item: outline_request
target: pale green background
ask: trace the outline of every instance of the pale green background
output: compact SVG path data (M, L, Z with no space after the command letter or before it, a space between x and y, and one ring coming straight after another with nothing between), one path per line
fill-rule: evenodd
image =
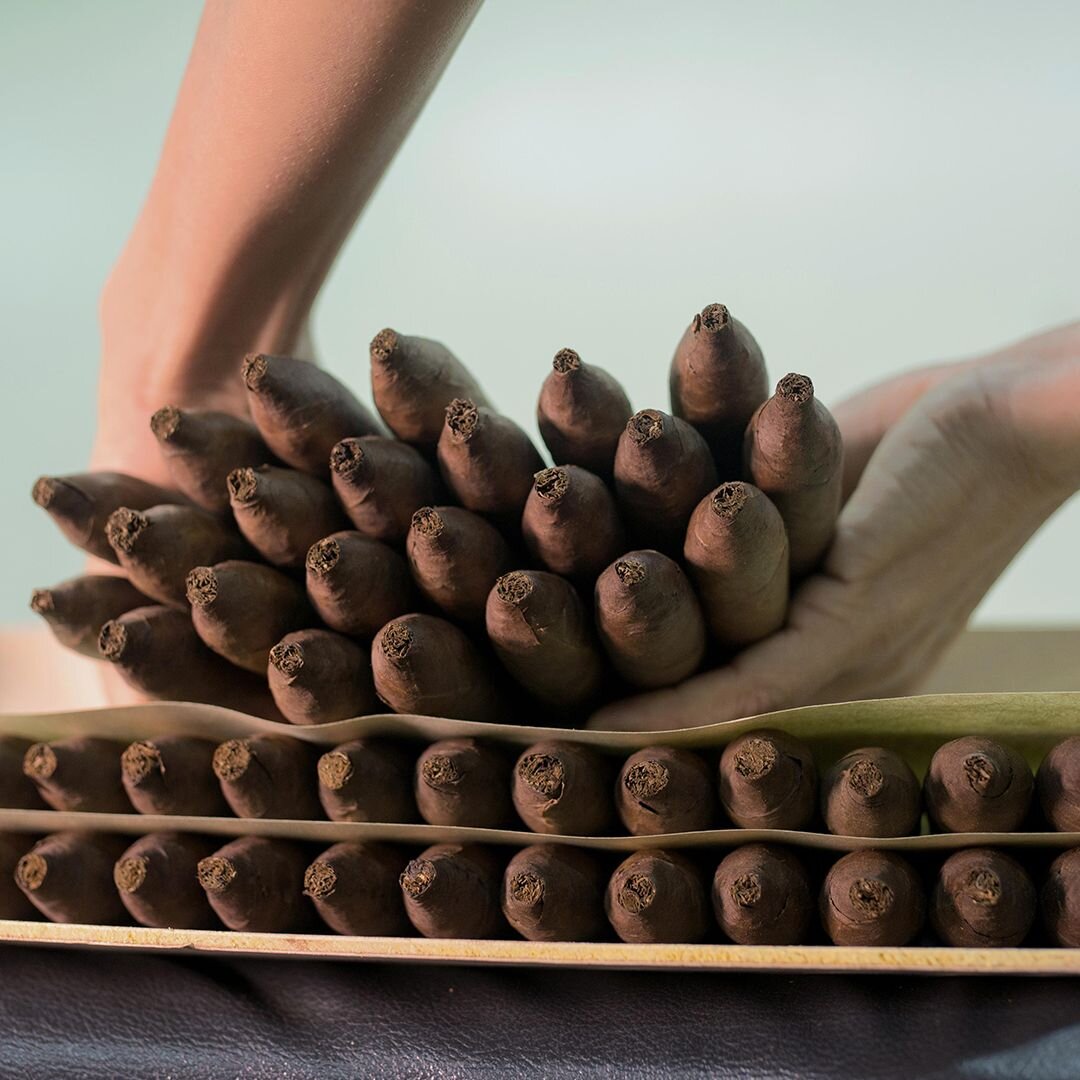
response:
M638 407L666 404L665 369L674 343L693 311L719 298L754 328L777 376L790 369L810 372L826 402L890 371L983 349L1080 315L1080 5L1069 3L766 3L490 0L352 238L319 303L315 325L319 350L329 368L366 392L366 342L384 324L444 339L477 370L502 408L531 423L534 396L553 351L566 344L620 373ZM27 495L36 474L77 470L84 462L92 435L98 293L146 188L198 16L198 4L176 0L0 0L0 316L3 381L0 622L24 619L30 586L54 583L80 564ZM981 608L981 621L1080 621L1075 559L1080 529L1080 505L1074 500L1028 548Z

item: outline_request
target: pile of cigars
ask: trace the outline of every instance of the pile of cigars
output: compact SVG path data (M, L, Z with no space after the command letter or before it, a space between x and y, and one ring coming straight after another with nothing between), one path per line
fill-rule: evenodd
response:
M671 686L782 627L792 585L817 566L828 546L842 499L842 441L836 424L804 375L786 375L771 397L761 350L748 330L716 303L695 316L676 348L670 371L671 413L648 408L636 413L616 378L565 348L556 355L538 399L538 425L555 465L548 467L522 427L492 409L476 380L441 343L384 330L371 343L371 382L380 421L339 381L308 362L278 356L250 355L241 367L251 419L165 406L149 420L175 484L168 490L116 472L39 478L32 495L76 546L119 566L125 576L88 575L33 593L32 604L63 644L112 663L128 683L150 698L216 703L268 718L309 725L384 711L493 722L578 723L599 705L637 690Z

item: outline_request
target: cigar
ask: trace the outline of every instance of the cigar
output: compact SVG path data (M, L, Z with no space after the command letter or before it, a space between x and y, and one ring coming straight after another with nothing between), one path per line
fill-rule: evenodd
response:
M206 647L186 614L164 606L150 606L136 609L102 625L98 643L100 656L113 664L125 682L148 697L164 700L184 700L217 705L275 719L279 717L263 679L257 679L231 665Z
M678 343L671 365L669 378L672 413L691 424L702 434L708 444L721 475L733 479L741 476L743 436L748 424L756 409L768 398L768 379L762 351L748 329L730 314L724 304L712 303L696 315Z
M697 943L707 935L708 923L705 889L698 871L690 861L677 852L652 850L633 853L617 867L608 884L605 900L605 910L612 927L620 940L630 943Z
M788 374L777 384L776 393L757 410L746 431L745 458L749 478L773 501L782 516L789 537L791 578L798 580L817 567L831 542L842 499L843 445L840 431L829 411L815 398L812 381L804 375Z
M257 468L237 468L226 478L235 520L240 531L261 556L276 566L291 567L303 566L308 549L318 540L345 527L347 523L331 489L319 479L298 471L264 465ZM206 562L225 560L202 560Z
M137 812L144 814L199 816L226 816L228 809L219 785L212 771L212 761L216 745L212 740L183 735L162 735L151 739L133 742L123 752L120 759L121 779L129 800Z
M374 935L403 936L409 927L398 881L405 859L396 849L377 843L344 842L333 845L308 866L304 875L304 892L311 900L320 917L331 929L340 934L366 936Z
M625 549L624 530L613 495L599 476L573 465L541 470L536 475L523 512L521 527L525 543L531 555L551 571L591 588L600 572Z
M413 823L418 817L412 789L413 756L395 743L377 738L365 738L344 743L320 756L317 767L319 797L326 814L331 820L392 823Z
M510 551L500 532L480 515L460 508L423 506L413 514L406 542L406 553L414 580L424 596L452 618L469 623L482 622L489 593L497 578L510 568Z
M113 881L121 902L135 921L144 926L160 928L205 929L218 927L218 921L197 878L197 868L200 861L212 854L218 841L192 835L163 832L142 837L124 851L113 867Z
M317 475L326 475L331 448L344 437L380 434L380 426L369 410L337 379L310 362L286 356L248 355L242 366L242 377L248 392L248 402L254 422L267 445L279 459L294 468Z
M268 683L275 702L289 723L301 725L323 724L377 712L369 649L361 647L346 637L329 630L309 629L289 633L269 651Z
M0 808L9 809L45 809L46 805L33 781L23 770L23 763L27 752L32 745L31 741L14 736L0 735Z
M150 602L126 578L109 574L81 576L69 579L51 588L33 589L30 608L44 618L57 641L65 647L89 656L98 657L98 637L103 623Z
M770 844L749 844L735 849L719 863L712 882L712 904L717 921L726 936L739 945L795 945L804 943L809 935L815 907L808 873L801 861L785 848Z
M369 639L389 620L410 610L413 605L413 589L407 565L400 555L385 543L367 538L354 531L342 531L319 540L309 549L306 559L306 583L308 598L319 617L332 629L344 634Z
M620 772L615 791L616 808L627 831L633 835L651 835L701 830L713 827L716 816L716 798L711 769L699 754L662 745L639 750L627 758Z
M408 919L419 933L428 938L491 938L502 936L504 925L500 909L501 865L490 849L474 845L438 844L425 849L418 858L409 862L400 876L400 886Z
M331 451L330 464L333 489L339 501L358 532L363 536L392 543L400 542L408 532L413 512L419 507L434 502L440 491L440 484L432 467L416 449L405 443L378 436L366 436L362 438L347 438L336 444Z
M113 512L106 522L106 536L116 555L117 560L134 586L153 601L187 611L185 583L188 572L195 566L251 557L251 549L235 529L207 511L194 506L160 505L141 512L124 507Z
M513 421L467 398L454 398L446 408L444 425L438 441L437 456L444 481L465 508L489 515L517 528L535 473L544 467L543 461L526 433Z
M1044 758L1036 774L1035 787L1043 813L1048 823L1057 831L1068 832L1080 832L1080 736L1073 736L1058 743Z
M778 630L786 620L789 591L789 547L783 520L769 498L753 485L735 481L721 484L698 504L690 518L683 546L683 557L699 598L711 636L722 646L738 649L755 642Z
M984 848L973 848L954 853L942 864L933 892L930 908L930 921L935 933L945 944L960 947L1012 947L1020 945L1028 935L1035 920L1037 900L1035 887L1028 873L1012 858L1002 852Z
M0 834L0 919L31 920L37 918L37 910L17 884L14 877L19 860L27 850L28 840L20 834Z
M469 398L479 406L489 407L489 403L477 381L459 360L441 343L427 339L402 335L388 327L376 335L370 345L372 386L375 405L385 423L400 440L432 450L439 440L447 405L455 398Z
M824 821L829 832L845 836L890 837L918 835L922 809L920 785L911 769L897 753L880 747L870 747L852 751L834 764L825 775L821 787L821 804Z
M587 611L574 587L562 577L543 571L514 571L500 577L487 598L486 623L488 635L501 662L521 686L545 704L562 708L583 707L595 698L601 686L604 668Z
M600 640L616 670L628 683L641 688L658 688L673 685L692 675L699 667L705 654L706 632L701 607L685 574L673 560L655 550L638 550L626 554L603 571L595 585L595 614Z
M32 904L51 921L59 923L76 923L108 925L127 924L130 920L113 884L112 875L114 863L127 845L125 837L83 832L57 832L39 841L19 859L14 872L15 882Z
M799 740L780 731L758 730L737 737L724 748L719 769L720 802L735 825L742 828L800 830L808 828L813 821L817 802L817 771L809 748Z
M500 720L501 702L490 672L477 650L462 631L444 619L422 614L410 614L388 623L377 633L372 645L372 665L377 696L394 712L487 722Z
M1067 947L1080 947L1080 848L1074 848L1059 855L1052 864L1040 896L1043 925L1051 939L1059 945Z
M131 813L132 807L121 782L120 758L124 745L109 739L79 736L59 740L35 743L26 750L23 760L23 772L35 784L42 799L54 810L105 813Z
M58 477L40 477L33 486L32 496L36 504L46 510L69 541L88 553L113 563L117 562L117 557L105 536L105 524L111 513L123 506L138 510L168 503L179 503L184 501L180 494L125 474L110 472L96 472Z
M307 744L287 736L271 735L254 735L223 742L215 749L212 760L213 770L220 782L223 795L235 814L243 818L312 820L324 817L316 793L314 752Z
M696 505L718 482L716 468L707 444L700 434L686 422L663 412L647 409L634 414L627 423L619 441L614 463L615 491L628 528L642 546L654 547L674 555L681 551L687 524Z
M550 372L542 385L537 408L537 420L541 435L555 463L574 463L605 479L611 479L616 449L621 434L633 410L629 399L620 383L604 369L583 362L576 351L565 347L555 354Z
M309 860L303 847L290 841L245 835L230 842L213 854L200 860L197 865L197 880L218 918L229 930L256 932L280 932L305 929L312 921L312 913L304 898L304 876Z
M834 944L861 946L904 946L917 936L924 924L926 903L922 884L909 862L892 851L858 850L840 858L828 872L820 893L819 908L824 929Z
M510 926L528 941L597 941L606 936L603 903L605 879L595 855L570 846L558 844L540 844L522 849L512 858L505 871L502 884L502 911Z
M428 746L417 760L414 775L414 793L421 817L428 825L490 828L506 828L513 822L514 816L510 792L510 762L503 751L475 739L443 739Z
M198 566L187 577L187 597L191 605L191 621L198 635L209 648L232 663L260 675L265 674L269 651L285 634L312 624L315 618L302 587L281 572L264 565L245 561L231 560L212 566Z
M934 754L924 781L924 796L931 823L938 830L944 832L1013 832L1022 827L1031 804L1034 784L1031 770L1023 756L1010 747L982 737L966 737L944 744Z
M512 796L515 808L527 827L536 833L585 836L602 835L610 829L613 817L611 769L605 759L589 747L564 741L555 740L538 743L529 748L518 758L513 771Z
M256 428L250 421L220 411L183 409L173 406L166 406L153 413L149 427L156 438L177 489L194 503L210 511L221 513L230 510L225 478L234 468L253 467L271 462L273 457Z

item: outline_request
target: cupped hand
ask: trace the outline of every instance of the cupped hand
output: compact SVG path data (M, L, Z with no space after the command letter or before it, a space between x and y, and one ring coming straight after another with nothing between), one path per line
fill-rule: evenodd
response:
M820 571L802 584L794 594L786 627L721 666L671 689L629 698L598 710L588 726L603 729L663 730L706 724L805 704L899 695L916 690L1008 564L1050 514L1080 487L1080 323L1023 342L986 358L915 372L862 393L835 409L846 445L845 490L851 494L839 517L835 539Z

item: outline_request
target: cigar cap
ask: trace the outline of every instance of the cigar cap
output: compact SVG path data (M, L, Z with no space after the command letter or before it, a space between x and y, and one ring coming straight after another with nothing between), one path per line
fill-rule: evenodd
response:
M264 354L248 354L241 363L241 377L248 390L258 391L266 376L268 368L268 357Z
M385 364L391 360L398 347L399 337L396 331L391 328L384 328L375 335L370 343L370 356L372 360Z
M306 568L316 575L323 575L330 572L338 564L341 554L341 548L338 540L331 536L318 540L310 547L306 557Z
M234 781L239 779L245 774L251 763L253 757L248 739L233 739L221 743L215 750L212 763L214 772L221 781Z
M414 532L426 538L433 538L441 535L445 528L445 520L436 508L429 506L424 506L415 511L411 519L411 527Z
M648 576L647 568L641 560L631 557L626 557L616 561L614 565L615 572L621 582L629 588L640 584L645 581Z
M344 476L353 476L362 469L365 459L364 449L361 439L357 437L348 437L335 444L330 453L330 467L332 472Z
M188 601L194 606L205 608L214 602L218 594L218 582L216 573L213 567L201 566L190 570L186 580L186 593Z
M35 780L46 780L50 778L57 768L58 760L54 750L46 743L35 743L28 748L23 759L23 774Z
M32 499L41 508L48 509L56 495L59 483L55 478L44 476L37 478L32 488Z
M565 780L565 768L559 757L545 753L534 753L521 758L517 768L517 773L522 782L538 794L556 802L562 796Z
M407 658L413 646L414 638L411 628L405 622L395 620L385 626L380 637L380 643L382 651L387 660L396 665L403 663Z
M749 737L739 748L734 757L734 767L740 776L749 781L759 781L769 775L775 767L779 757L775 740L765 737Z
M303 647L299 642L293 641L287 642L283 641L273 646L270 651L269 656L270 662L280 673L288 678L293 678L302 670L305 660Z
M228 474L226 482L229 495L233 502L243 504L253 502L258 496L259 479L257 469L252 467L242 467L233 470Z
M812 380L806 375L795 373L789 373L780 380L776 387L776 396L780 401L787 402L797 405L804 405L814 399L814 386Z
M726 306L721 303L711 303L702 309L701 313L696 315L693 321L693 333L699 333L703 331L710 333L716 333L730 326L730 314Z
M352 763L348 755L335 749L324 754L318 760L317 771L319 779L321 785L332 790L340 790L347 784L354 771Z
M645 445L662 437L665 429L664 414L658 410L646 409L633 414L627 423L626 429L629 439L639 445Z
M534 489L538 497L545 502L554 503L562 499L570 488L570 475L567 469L560 467L552 467L537 472L534 476Z
M136 741L129 745L123 752L121 756L121 767L123 775L129 783L137 786L154 772L163 773L164 769L161 755L158 749L151 743Z
M454 398L446 408L446 425L454 439L460 442L468 441L474 434L479 423L480 416L478 407L471 399L463 398Z
M740 481L732 481L723 483L716 488L711 497L711 510L717 517L729 521L733 520L737 517L751 497L751 489L749 485Z
M655 759L648 759L637 762L625 771L623 778L624 787L637 799L641 799L654 797L666 789L670 780L670 774L663 762Z
M415 899L422 897L434 883L438 874L437 868L434 862L427 859L420 858L409 861L400 877L400 886L410 896Z
M36 891L42 887L48 874L48 864L46 858L40 854L32 851L21 857L16 866L15 874L16 880L20 887L27 891Z
M122 659L128 643L128 635L127 630L123 623L118 620L109 620L101 626L98 639L98 649L101 656L105 659L112 662L118 662Z
M552 363L553 371L560 375L566 375L580 369L582 361L580 356L573 348L562 348L555 355Z
M167 442L176 435L182 422L183 414L179 408L171 405L166 405L154 412L150 420L150 427L152 432L159 441Z
M52 591L46 588L35 588L31 593L30 607L35 613L44 615L45 614L54 611L55 603Z
M130 856L119 859L114 868L114 883L121 892L132 894L137 892L146 880L148 864L146 859L138 856Z
M121 507L108 516L105 527L106 539L114 549L129 554L133 552L139 537L150 525L150 520L144 513L125 507Z
M513 571L498 578L495 587L495 591L498 598L505 603L514 606L519 606L533 593L533 582L527 573L520 571Z
M197 875L199 883L206 892L221 893L226 891L236 878L237 872L235 864L228 858L216 855L207 857L199 861L197 868Z
M461 780L461 774L457 768L453 758L446 754L437 753L428 755L421 763L420 768L423 781L430 786L439 789L451 788Z
M325 899L332 896L337 886L337 874L333 866L326 861L316 860L306 869L304 877L304 895L314 899Z

